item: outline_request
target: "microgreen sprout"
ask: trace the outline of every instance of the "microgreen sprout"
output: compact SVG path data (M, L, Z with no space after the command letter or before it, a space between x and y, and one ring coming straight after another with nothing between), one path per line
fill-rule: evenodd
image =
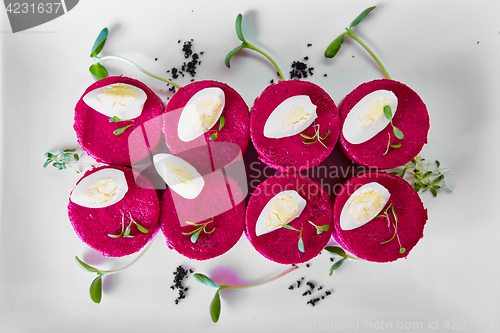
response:
M102 65L102 61L113 59L122 61L131 65L135 67L142 72L147 75L159 80L167 83L177 88L180 88L180 86L172 81L158 76L148 71L131 61L127 59L120 56L113 55L109 55L100 57L98 55L102 50L107 39L108 35L108 29L104 27L99 34L92 48L90 56L95 62L89 67L89 70L95 79L97 80L105 78L108 76L108 72L106 68Z
M125 238L134 238L135 236L130 235L131 229L131 224L135 224L139 231L143 233L148 233L148 230L142 226L136 221L135 221L132 216L130 212L129 214L130 218L130 222L126 228L124 227L125 223L125 215L126 214L122 215L122 225L120 234L116 235L117 234L108 234L109 237L114 238L118 238L123 236Z
M348 255L341 247L335 246L328 246L323 249L331 254L333 254L342 257L342 259L336 261L331 267L329 271L329 275L331 276L332 275L334 270L335 270L343 264L346 259L357 260L364 260L359 258L358 258Z
M299 230L287 224L283 224L282 226L283 228L299 232L298 243L298 247L299 251L303 253L305 252L304 247L304 243L302 237L303 228L302 228Z
M129 120L125 120L118 118L120 117L114 116L109 118L109 122L117 122L130 121L134 121L130 119Z
M135 124L131 124L127 125L123 127L119 128L114 131L113 132L114 135L120 135L126 131L124 130L126 130L130 127L134 125Z
M142 257L152 244L154 240L152 240L144 248L137 256L133 261L126 265L120 268L112 270L100 270L87 264L80 259L76 255L75 258L78 264L84 269L89 272L93 273L97 273L97 277L91 283L89 291L91 299L96 303L100 303L102 296L102 279L104 276L118 273L124 270L132 265Z
M210 140L214 140L217 139L218 135L218 133L222 130L225 125L225 120L224 116L221 115L219 119L219 125L218 130L211 130L208 132L214 132L209 138Z
M451 190L445 183L445 173L452 169L450 168L440 169L441 164L438 160L432 161L425 159L419 155L418 155L408 163L389 173L399 176L404 179L407 174L413 179L409 179L416 192L422 191L423 192L429 190L435 198L437 195L437 190L444 188Z
M298 268L299 267L295 265L291 265L293 266L283 272L273 277L263 281L256 283L244 285L239 285L235 286L229 285L220 285L216 283L207 276L198 272L193 275L197 281L206 285L210 287L217 288L217 290L211 303L209 310L212 321L215 323L219 320L221 308L220 291L226 289L243 289L258 286L275 280L289 273Z
M199 227L189 232L182 232L183 235L191 235L190 241L194 244L196 243L199 236L202 231L207 234L211 234L216 228L215 226L211 231L207 231L206 228L209 223L213 222L213 217L210 221L202 223L196 223L187 221L185 222L189 225L195 226Z
M230 69L230 61L233 56L239 51L244 48L252 49L260 53L268 59L272 63L276 70L281 80L285 80L284 76L282 72L275 61L265 52L259 48L255 46L250 43L244 38L241 25L242 23L242 14L238 14L235 24L236 32L238 38L242 43L241 45L235 48L228 53L225 58L225 65Z
M385 105L383 109L384 115L390 122L391 126L392 126L394 135L399 139L403 139L404 135L402 131L393 124L393 115L391 107L389 105ZM401 147L401 144L391 144L391 137L389 132L388 134L389 138L387 148L383 155L385 156L388 152L389 148L393 148L397 149L397 148Z
M316 225L312 222L308 220L308 222L316 228L317 232L318 235L325 231L328 231L330 227L330 225L328 224L323 225L319 226Z
M78 162L80 158L80 156L76 151L78 147L74 148L68 149L59 149L59 153L55 154L50 152L44 153L47 159L43 167L45 168L52 163L52 165L60 170L67 169L65 168L70 167L74 169L71 164ZM76 172L79 173L79 171L75 169Z
M394 228L394 232L393 236L389 239L385 241L380 243L381 245L387 243L391 241L396 237L398 241L400 248L399 252L400 254L404 254L407 250L403 247L402 247L397 228L398 228L398 220L397 215L394 209L394 207L391 202L382 215L381 213L375 217L383 217L387 219L388 223L388 229L390 229L391 224L392 224ZM391 222L389 214L390 209L394 219L394 222Z
M344 41L345 35L347 35L351 37L359 43L373 58L377 63L381 69L384 75L388 79L392 79L386 69L378 58L368 46L352 31L352 28L357 25L375 8L375 6L366 9L354 20L350 23L349 28L344 29L347 31L340 35L335 39L330 44L325 51L325 57L329 58L333 58L337 53L340 49Z
M327 147L323 141L329 136L330 132L330 130L327 130L326 135L323 137L321 137L319 133L320 131L320 125L318 124L314 125L313 124L313 128L315 129L315 134L311 137L306 135L302 133L300 133L300 137L301 136L304 138L313 141L303 141L304 144L313 144L317 142L318 142L324 146L326 149Z

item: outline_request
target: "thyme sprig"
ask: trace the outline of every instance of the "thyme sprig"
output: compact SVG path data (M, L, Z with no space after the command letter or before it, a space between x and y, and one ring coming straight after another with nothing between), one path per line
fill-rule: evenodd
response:
M130 212L129 214L130 218L130 222L126 228L124 227L125 223L125 214L122 215L122 224L121 233L117 235L113 234L108 234L109 237L114 238L118 238L123 236L125 238L134 238L135 236L130 235L131 229L132 224L135 224L139 231L143 233L148 233L149 231L138 223L138 222L134 220Z
M218 133L222 130L225 125L225 117L221 115L219 119L219 125L218 130L211 130L208 132L214 132L211 136L210 134L209 140L213 140L217 139L218 135Z
M285 80L284 76L282 72L276 62L265 52L247 41L246 40L243 34L241 25L242 23L242 14L238 14L235 22L235 26L236 32L238 38L242 42L241 45L235 48L228 53L225 58L225 65L230 69L230 61L233 56L239 51L244 48L246 48L254 50L266 57L273 65L277 71L278 74L281 80Z
M451 170L451 168L441 168L441 163L437 160L433 161L424 159L422 156L418 155L408 163L389 173L399 176L399 177L403 178L407 175L411 176L409 180L416 192L422 191L423 192L429 190L435 198L437 195L437 191L443 188L450 190L445 181L445 173Z
M326 149L327 147L323 141L326 140L326 139L329 135L331 133L330 130L327 130L326 135L323 137L321 137L319 133L320 131L320 125L318 124L314 125L313 124L313 128L315 129L315 134L311 137L306 135L302 133L300 133L300 137L301 136L304 138L313 141L303 141L304 144L313 144L317 142L318 142L324 146Z
M109 55L100 57L98 55L102 50L107 39L108 35L108 29L104 27L99 34L92 48L90 55L94 62L89 68L90 72L96 80L102 79L108 77L108 71L101 63L106 60L114 59L115 60L119 60L129 64L135 67L142 72L147 75L159 80L167 83L179 89L181 86L170 80L163 78L152 73L146 70L140 66L129 60L120 56L113 55Z
M204 284L210 287L217 288L217 290L211 303L209 310L211 318L214 323L218 322L220 316L221 308L220 291L226 289L242 289L259 286L275 280L289 273L298 268L299 267L295 265L291 265L293 266L283 272L273 277L263 281L256 283L244 285L239 285L235 286L229 285L220 285L216 283L207 276L200 273L196 273L192 276L199 282Z
M90 286L89 293L92 300L96 303L100 303L102 296L102 280L104 276L118 273L124 270L132 265L142 257L152 244L154 239L152 239L137 256L133 261L126 265L120 268L112 270L101 270L91 266L87 264L80 259L76 255L75 258L78 264L85 270L92 273L97 273L97 277L93 280Z
M45 153L47 159L43 166L45 168L52 163L52 165L60 170L66 169L67 167L71 167L78 173L80 172L73 168L72 164L79 162L80 156L76 151L78 147L69 149L60 149L58 154L49 152Z
M387 79L391 79L391 77L386 69L378 58L368 46L352 31L352 28L357 25L375 8L375 6L366 9L352 21L348 28L344 28L347 31L341 34L335 39L330 44L325 51L325 57L329 58L333 58L337 54L341 47L344 41L345 35L349 36L359 43L373 58L377 63L382 71L384 75Z
M380 243L381 245L387 243L391 241L396 237L398 241L400 248L399 252L400 254L404 254L407 250L403 247L402 247L398 232L398 218L393 206L391 202L388 206L383 213L376 216L376 218L381 217L387 218L388 226L389 231L392 224L394 228L394 232L393 236L389 239ZM394 219L394 222L391 222L389 214L389 210L391 210L392 215Z
M211 231L207 231L206 228L209 223L213 222L213 217L210 221L202 223L196 223L187 221L185 222L189 225L195 226L199 227L189 232L182 232L183 235L191 235L190 241L194 244L195 244L201 232L203 232L207 234L211 234L215 231L216 227L214 227Z

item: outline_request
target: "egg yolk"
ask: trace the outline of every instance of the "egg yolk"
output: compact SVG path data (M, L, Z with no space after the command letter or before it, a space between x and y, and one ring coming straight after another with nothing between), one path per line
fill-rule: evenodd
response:
M281 131L285 132L293 130L301 126L311 117L312 113L311 111L305 108L299 106L289 110L285 115L282 120L280 126Z
M359 121L361 122L361 126L364 128L370 127L379 121L385 116L383 110L386 105L389 105L389 102L387 98L377 98L365 108L364 112L359 116Z
M268 228L273 230L278 228L285 224L289 223L296 215L299 208L297 204L290 195L284 195L284 196L276 198L270 203L267 209L265 220L266 224Z
M173 163L166 163L165 168L166 166L167 172L168 172L173 176L172 179L176 184L181 184L188 185L192 183L194 179L194 178L192 174L189 170L187 166Z
M199 132L203 132L206 131L212 127L218 119L221 112L222 104L222 99L218 96L214 94L212 94L201 97L192 106L196 109L192 111L193 130L194 129Z
M361 191L355 195L352 199L348 209L348 214L352 221L356 223L363 224L367 222L372 220L383 208L386 205L387 201L379 192L372 188L366 188Z
M86 199L91 202L98 204L102 204L110 202L117 193L118 189L116 182L110 178L105 178L107 179L102 179L96 182L90 186L87 190L85 194Z
M140 96L138 91L128 86L120 85L114 85L107 88L100 92L97 96L98 101L102 103L107 109L120 109L127 108L135 102Z

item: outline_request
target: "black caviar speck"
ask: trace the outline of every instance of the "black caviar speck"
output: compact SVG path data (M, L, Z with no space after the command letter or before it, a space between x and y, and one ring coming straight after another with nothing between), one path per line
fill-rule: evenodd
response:
M307 60L309 59L307 55L305 58L304 56L304 60L308 61Z
M324 77L327 77L327 74L324 74Z
M298 79L305 78L309 76L307 75L313 75L312 70L315 68L308 68L307 64L304 63L299 61L293 61L292 66L291 64L292 70L290 71L290 75L291 79L297 78Z
M310 47L313 45L309 43L308 42L307 46Z
M288 288L289 290L293 290L294 288L293 284L292 286L291 284Z
M174 283L170 288L173 290L178 289L179 295L178 293L178 297L174 300L175 304L178 304L182 299L186 298L186 292L187 292L189 288L188 287L184 287L183 282L189 275L189 274L193 272L191 268L190 270L184 269L180 264L173 273L174 277L173 281Z
M272 85L274 83L274 79L271 79L270 82Z
M310 266L310 264L308 263L306 263L306 268L309 268Z
M158 61L158 58L155 58L155 61Z

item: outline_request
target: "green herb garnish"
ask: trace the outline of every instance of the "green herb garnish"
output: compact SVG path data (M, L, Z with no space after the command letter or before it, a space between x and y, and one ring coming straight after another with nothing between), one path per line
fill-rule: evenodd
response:
M281 80L285 80L284 76L277 64L269 55L259 48L255 46L250 43L244 38L241 26L242 22L242 14L238 14L235 24L236 33L238 38L242 43L241 45L235 48L228 53L225 58L225 65L230 69L230 61L233 56L239 51L244 48L252 49L258 52L267 58L273 65L276 69L279 76Z
M225 120L224 116L221 115L219 119L219 125L218 130L210 130L207 132L214 132L211 136L210 134L209 140L213 140L217 139L218 135L218 133L222 130L225 125Z
M126 228L124 227L125 223L125 215L122 215L122 226L120 234L117 235L113 234L108 234L109 237L114 238L118 238L123 236L125 238L134 238L135 236L130 236L132 222L134 224L135 224L139 231L143 233L148 233L148 230L142 226L137 222L133 219L131 213L129 213L130 218L130 222Z
M189 225L195 226L199 227L189 232L182 232L183 235L191 235L190 241L194 244L195 244L199 236L202 231L207 234L211 234L217 228L215 227L210 231L206 231L206 227L209 223L213 222L213 217L210 221L202 223L195 223L187 221L185 222Z
M337 53L340 49L344 41L345 35L347 35L351 37L359 43L373 58L377 63L381 69L384 75L388 79L392 79L386 69L381 62L373 52L352 30L353 27L357 25L375 8L375 6L366 9L352 21L349 28L344 29L347 31L340 35L329 45L325 51L325 57L329 58L333 58Z
M399 139L403 139L404 135L402 131L393 124L393 116L391 107L389 105L385 105L383 109L384 115L390 122L391 126L392 126L394 135ZM385 156L388 152L389 148L393 148L397 149L397 148L401 147L401 144L391 144L391 138L390 133L387 134L389 135L388 144L386 150L383 155Z
M60 170L66 169L68 166L74 169L70 164L78 162L80 158L79 154L75 153L78 147L74 148L68 149L60 149L59 153L55 154L50 152L44 153L47 158L43 166L45 168L52 163L52 165ZM76 172L79 173L79 171L75 169Z
M423 158L419 154L408 163L389 173L399 176L404 179L406 175L411 175L409 180L416 192L422 191L423 192L429 190L435 198L437 195L437 190L444 188L451 190L445 183L445 173L450 170L450 168L440 169L441 163L437 160L432 162Z
M129 124L129 125L119 128L114 131L113 132L114 135L121 135L125 130L134 125L135 124Z
M330 225L328 224L323 225L319 226L316 225L312 222L308 220L308 222L316 228L317 232L318 235L325 231L328 231L330 227Z
M96 303L100 303L102 296L102 278L107 275L115 274L119 272L124 270L132 265L143 256L143 255L149 248L153 244L153 239L138 255L132 262L120 268L113 270L100 270L87 264L80 259L76 255L75 258L78 264L84 269L89 272L93 273L97 273L97 277L91 283L89 291L91 299Z
M131 119L125 120L118 118L120 117L114 116L109 118L109 122L115 122L130 121L134 121Z
M339 260L334 263L331 267L329 271L329 275L331 276L332 275L334 270L335 270L343 264L346 259L357 260L364 260L362 259L347 255L345 251L340 247L336 246L327 246L323 249L331 254L335 254L343 258Z
M380 243L381 245L387 243L391 241L396 237L398 241L400 248L399 252L400 254L404 254L406 250L404 247L402 247L397 228L398 228L398 220L397 215L394 209L394 207L391 203L382 214L377 215L376 218L381 217L383 217L387 219L388 223L388 229L390 230L391 223L392 224L394 228L394 232L393 236L389 239L385 241ZM388 213L389 209L391 210L394 219L394 223L390 221L390 218Z
M302 238L302 234L303 228L302 228L299 230L287 224L283 224L282 226L283 228L299 232L298 243L298 247L299 251L303 253L305 252L304 247L303 239Z
M129 64L135 67L142 72L147 75L172 85L177 88L180 88L180 86L172 81L158 76L144 69L138 65L131 61L127 59L120 56L113 55L109 55L100 57L98 55L102 50L107 39L108 35L108 29L104 27L99 34L92 48L90 55L94 62L89 68L89 70L95 79L98 80L108 77L108 72L105 67L101 63L102 61L112 59L119 60Z
M258 286L275 280L285 275L298 268L299 267L295 265L291 265L293 266L283 272L273 277L263 281L256 283L251 284L234 286L230 285L220 285L211 280L208 276L200 273L196 273L193 275L196 280L210 287L217 288L217 290L211 302L209 310L210 315L213 322L215 323L219 320L221 309L220 291L226 289L243 289Z
M324 146L326 149L327 147L323 141L329 136L330 132L330 130L327 130L326 134L324 137L320 137L319 133L320 131L320 125L318 124L314 125L313 124L313 128L315 129L315 134L311 137L308 136L302 133L300 133L300 137L301 136L304 138L313 141L303 141L304 144L313 144L317 142L318 142Z

